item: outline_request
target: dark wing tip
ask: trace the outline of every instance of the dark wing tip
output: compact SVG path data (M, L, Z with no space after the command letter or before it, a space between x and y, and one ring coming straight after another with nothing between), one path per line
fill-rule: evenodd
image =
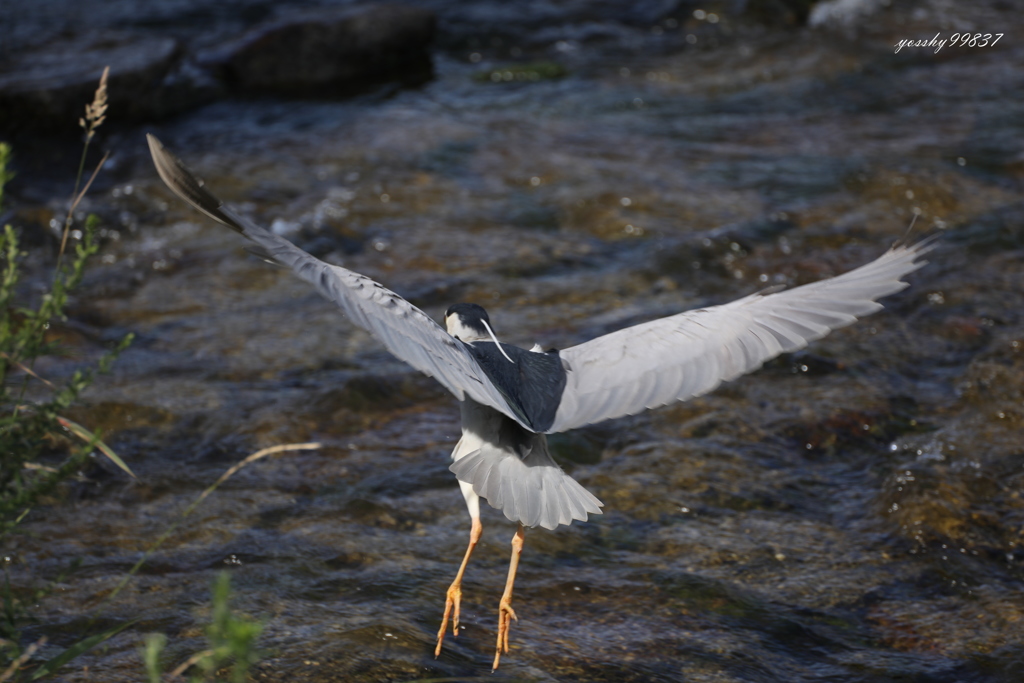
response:
M152 134L147 134L148 145L157 171L160 177L173 192L193 207L217 221L239 232L244 232L238 224L221 210L222 202L205 188L200 180Z

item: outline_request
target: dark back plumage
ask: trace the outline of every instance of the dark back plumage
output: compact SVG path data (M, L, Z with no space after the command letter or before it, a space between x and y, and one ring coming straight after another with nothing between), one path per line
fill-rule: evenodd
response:
M517 417L536 433L543 433L553 424L566 384L567 377L557 351L533 352L503 343L500 348L511 358L513 362L504 357L493 342L481 341L467 345L476 361L507 402Z

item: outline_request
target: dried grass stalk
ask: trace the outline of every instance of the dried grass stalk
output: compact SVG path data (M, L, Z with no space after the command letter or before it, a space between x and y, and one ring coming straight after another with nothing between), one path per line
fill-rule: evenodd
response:
M7 670L0 674L0 682L8 681L13 677L24 664L28 662L37 651L46 644L47 638L44 636L34 643L30 644L20 656L11 663Z
M106 66L103 72L92 103L86 105L86 112L85 117L80 119L79 124L86 132L86 142L90 141L94 135L96 130L104 121L108 105L107 96L107 84L109 73L109 66Z

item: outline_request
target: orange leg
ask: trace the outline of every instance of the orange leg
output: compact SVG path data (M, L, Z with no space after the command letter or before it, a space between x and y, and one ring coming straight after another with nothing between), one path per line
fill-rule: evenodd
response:
M440 654L447 627L449 616L452 616L453 636L457 637L458 633L461 597L461 584L465 570L471 555L482 534L482 525L478 517L473 517L469 544L459 570L453 582L448 589L446 599L446 604L441 626L438 633L435 651L435 658Z
M498 668L502 652L508 653L509 649L508 643L511 620L518 620L511 606L514 582L519 560L524 544L525 531L523 525L519 524L517 531L512 540L512 551L508 576L504 592L499 604L499 624L495 656L493 664L492 671Z

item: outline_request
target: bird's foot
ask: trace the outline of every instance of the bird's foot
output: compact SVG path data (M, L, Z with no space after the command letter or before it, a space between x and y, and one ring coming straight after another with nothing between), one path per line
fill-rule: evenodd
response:
M517 617L511 606L511 597L503 596L499 605L499 623L495 656L492 668L492 671L497 669L499 664L502 652L508 653L509 649L508 643L510 627L513 620L518 621Z
M435 650L435 658L439 656L441 651L444 638L446 633L449 616L452 618L453 637L457 637L458 633L461 598L461 586L453 583L449 588L447 592L445 609L442 621L437 637L437 642Z

